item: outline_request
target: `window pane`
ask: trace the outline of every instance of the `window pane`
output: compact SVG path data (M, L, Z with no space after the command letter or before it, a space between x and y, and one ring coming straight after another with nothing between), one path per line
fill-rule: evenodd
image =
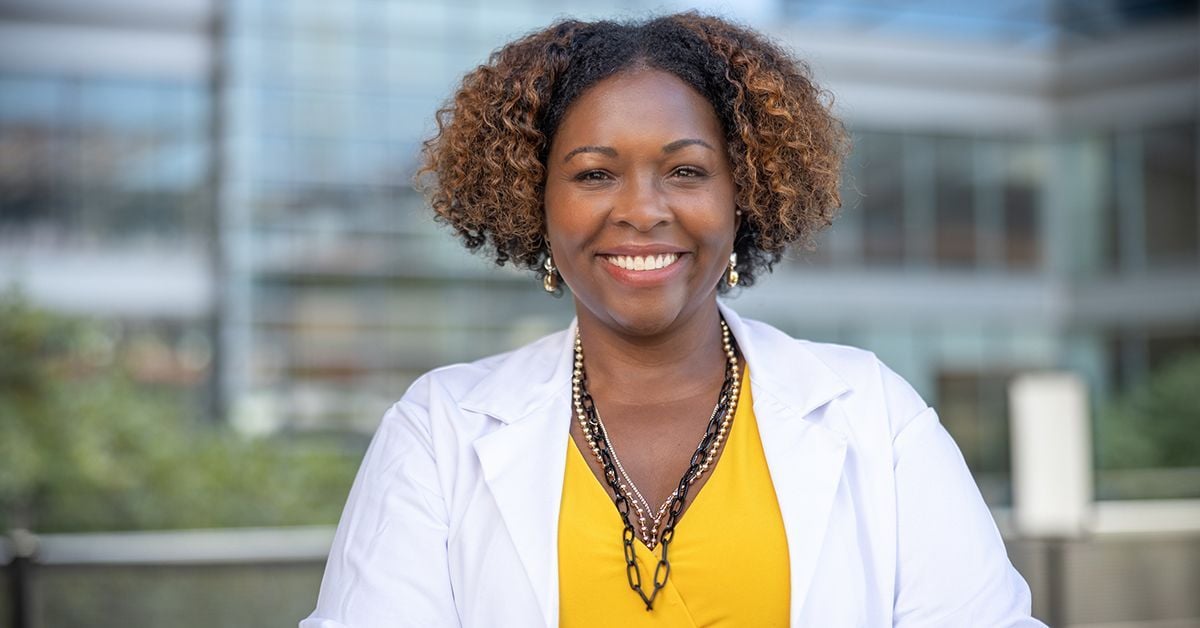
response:
M43 223L64 206L63 187L58 181L71 164L64 162L63 134L61 130L63 106L66 90L62 81L11 78L0 78L0 231L25 228L34 223Z
M147 84L132 82L111 82L98 81L82 83L79 90L79 107L83 123L89 127L117 133L132 133L145 132L162 127L160 112L160 88Z
M864 258L867 263L900 263L904 256L904 211L902 168L902 137L898 135L882 134L864 135L860 148L865 155L862 181L864 196L862 200L863 222L863 246Z
M1196 124L1182 124L1148 130L1143 137L1143 169L1147 263L1156 266L1194 264L1197 257L1197 161Z
M49 129L37 128L16 128L0 127L0 229L10 226L29 223L43 214L56 195L53 173L56 154L61 153L60 145Z
M936 256L939 265L960 266L972 266L976 259L976 237L973 198L973 143L967 138L942 138L937 142L935 187L936 191Z
M1117 185L1119 178L1119 164L1116 154L1116 140L1113 134L1108 133L1102 146L1103 171L1105 175L1100 183L1102 187L1101 198L1101 214L1103 219L1101 258L1100 269L1114 273L1121 267L1120 230L1120 206Z
M34 228L57 237L116 241L146 236L196 239L207 235L209 206L202 188L207 185L209 96L202 85L99 78L0 80L0 184L0 228L18 234Z
M42 126L54 126L61 117L65 86L62 81L8 77L0 77L0 124L6 129L19 125Z
M1039 196L1042 180L1042 175L1045 171L1044 157L1035 145L1012 143L1008 154L1006 174L1003 184L1005 247L1005 255L1008 267L1027 269L1035 268L1040 262Z

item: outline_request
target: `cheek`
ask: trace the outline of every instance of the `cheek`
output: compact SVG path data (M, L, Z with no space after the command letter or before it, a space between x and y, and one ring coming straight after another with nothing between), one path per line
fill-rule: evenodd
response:
M547 184L544 194L544 212L547 235L553 249L556 245L564 254L569 250L577 250L589 239L597 228L593 223L596 212L586 204L571 194L565 187Z
M736 234L737 224L734 202L732 195L714 195L708 198L698 201L690 208L688 226L694 237L708 246L718 248L727 246L731 247Z

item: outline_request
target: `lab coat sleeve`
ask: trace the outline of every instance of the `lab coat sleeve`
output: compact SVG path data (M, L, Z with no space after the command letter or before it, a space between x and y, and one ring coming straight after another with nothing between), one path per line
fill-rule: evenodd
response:
M446 508L438 482L428 412L417 404L402 400L387 411L369 447L353 485L329 554L316 608L312 615L300 622L300 628L374 628L459 626L459 620L454 606L447 559L448 530Z
M905 421L893 441L896 489L898 549L893 624L898 627L944 628L1044 627L1042 623L1030 616L1031 601L1029 587L1009 561L1002 539L959 450L932 408L925 407Z

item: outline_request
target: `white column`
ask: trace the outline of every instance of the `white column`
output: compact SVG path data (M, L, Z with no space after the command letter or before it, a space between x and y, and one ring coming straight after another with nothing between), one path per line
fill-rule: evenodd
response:
M1059 538L1080 536L1090 528L1093 507L1092 444L1086 385L1078 375L1063 371L1021 375L1010 385L1013 516L1016 527L1026 537Z

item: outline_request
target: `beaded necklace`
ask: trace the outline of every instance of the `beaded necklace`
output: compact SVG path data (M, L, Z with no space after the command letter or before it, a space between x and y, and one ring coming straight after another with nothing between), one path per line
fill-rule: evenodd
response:
M711 466L727 434L735 412L740 389L739 366L735 344L725 322L721 319L722 342L727 361L726 374L717 402L701 440L676 488L652 517L653 525L647 526L646 515L653 510L619 461L587 387L587 379L583 364L582 343L577 329L575 339L572 390L575 411L590 449L602 467L605 481L614 494L614 503L624 522L623 538L627 579L632 590L639 595L649 612L658 593L665 585L670 572L668 550L689 489ZM642 586L641 571L636 562L633 541L639 536L650 550L661 542L662 553L654 572L652 593L647 596ZM638 519L640 535L636 533L630 517L631 503Z

